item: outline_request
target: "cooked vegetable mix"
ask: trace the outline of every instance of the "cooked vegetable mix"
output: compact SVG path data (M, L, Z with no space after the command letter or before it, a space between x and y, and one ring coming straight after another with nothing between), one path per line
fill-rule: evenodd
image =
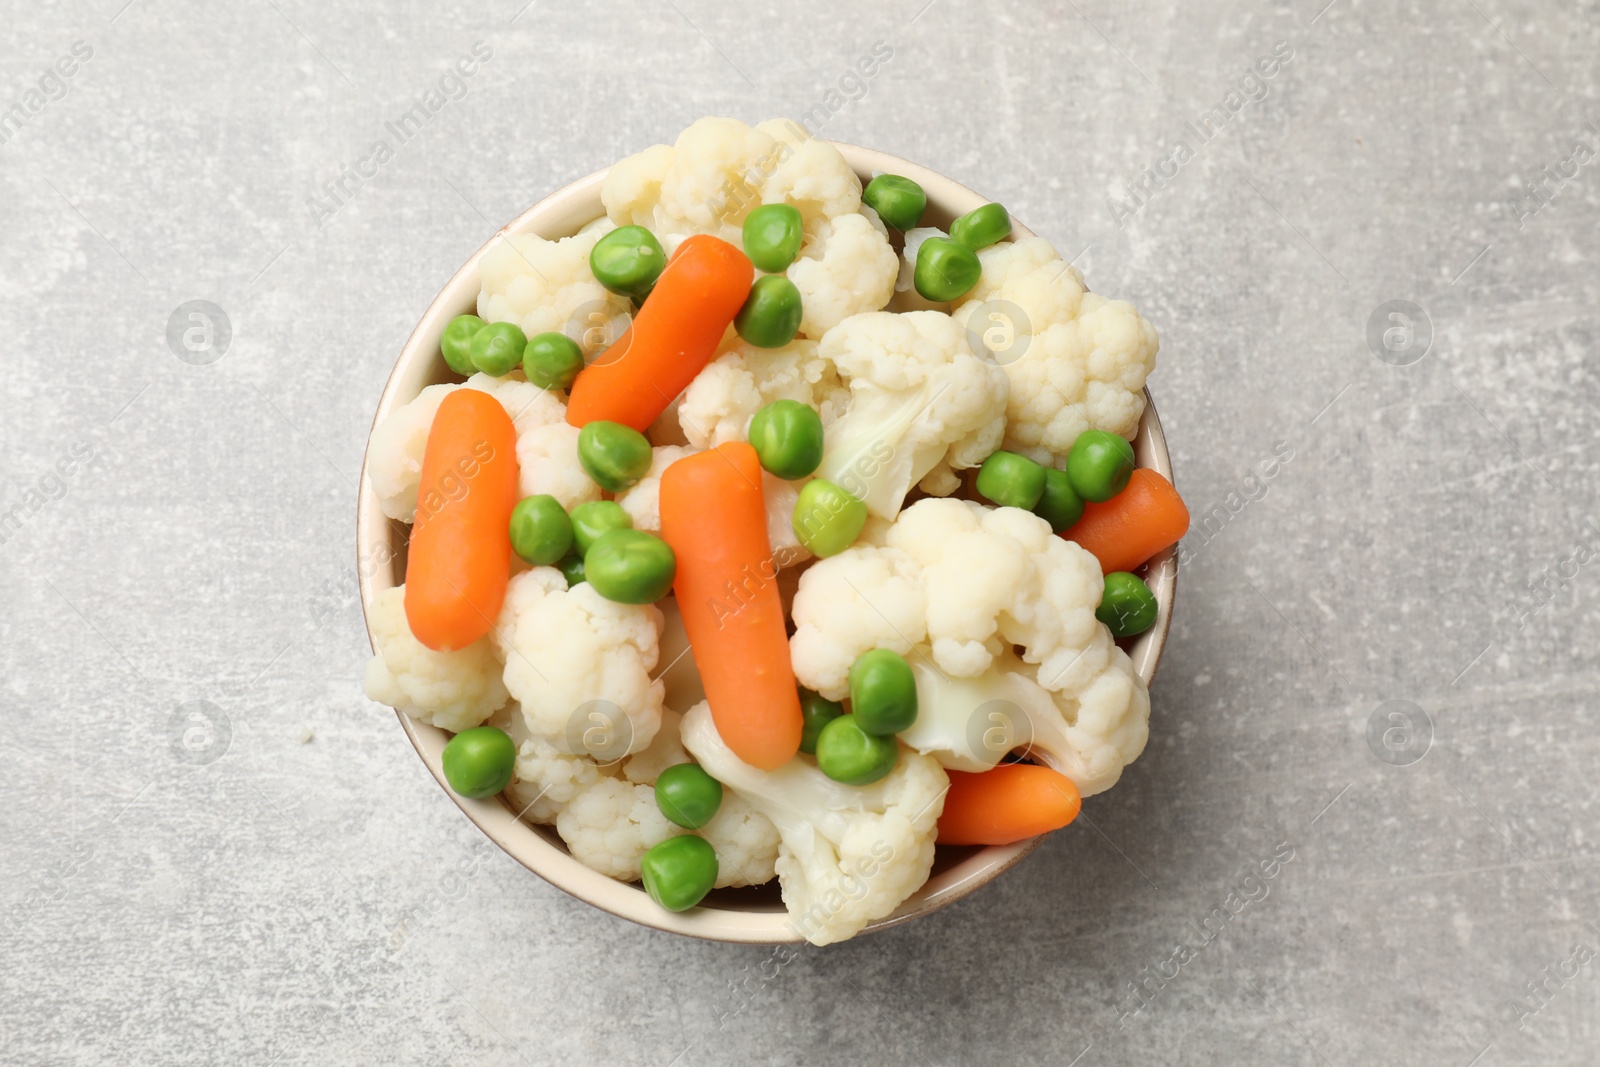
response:
M864 186L838 150L791 124L710 119L609 169L601 194L607 216L560 240L501 234L480 257L477 313L451 319L438 344L454 380L426 387L374 427L365 479L388 518L411 526L403 581L366 604L375 654L366 671L370 696L455 735L442 749L443 778L460 797L504 797L522 820L552 827L579 863L642 888L663 909L692 909L713 889L780 880L793 927L816 945L845 939L894 912L931 877L936 845L1008 845L1071 823L1083 800L1112 786L1147 743L1150 695L1119 641L1149 632L1162 608L1139 568L1186 533L1190 516L1169 481L1136 465L1133 448L1159 340L1132 305L1091 292L1047 240L1019 237L1004 206L989 202L953 220L947 233L922 224L928 197L914 180L883 173Z

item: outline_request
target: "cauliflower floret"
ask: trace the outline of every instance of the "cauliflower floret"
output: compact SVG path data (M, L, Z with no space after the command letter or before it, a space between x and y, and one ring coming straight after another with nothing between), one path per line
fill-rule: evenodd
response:
M449 392L462 388L478 389L496 397L507 410L520 437L553 422L564 426L565 407L559 397L528 383L518 372L500 379L481 373L474 374L464 383L447 383L425 387L414 399L399 407L373 430L369 446L368 475L385 515L406 523L413 521L426 442L438 409Z
M686 709L705 698L704 687L691 650L685 626L675 597L668 596L658 604L664 618L659 645L659 658L662 663L658 676L663 682L665 689L664 706L673 709Z
M614 226L603 219L583 228L578 234L552 242L533 234L502 236L484 253L479 269L482 287L477 312L487 322L512 321L529 336L551 331L567 333L589 355L620 335L631 308L626 298L611 293L593 278L588 258L597 240Z
M602 598L587 582L569 590L560 571L551 567L536 567L512 577L492 637L504 658L504 687L520 704L531 732L549 740L559 751L609 760L647 748L660 726L664 684L650 676L657 663L662 614L654 605L625 605Z
M741 224L748 212L761 203L789 202L801 212L807 232L814 232L816 222L857 211L860 203L860 182L835 146L815 139L790 121L773 120L754 128L732 118L701 118L682 132L673 146L655 145L612 166L600 194L610 219L618 225L634 224L646 226L662 238L707 232L739 245Z
M849 786L829 780L810 760L796 759L773 771L758 770L739 760L717 734L707 703L700 703L684 717L683 745L724 788L770 820L781 839L776 865L784 901L796 931L814 944L823 945L849 938L874 921L888 916L926 882L934 856L936 827L949 779L932 758L902 748L896 767L884 778L867 786Z
M801 334L816 339L851 316L884 308L894 295L899 264L882 223L857 212L818 222L799 258L788 268L787 276L799 291L802 299Z
M454 732L477 726L507 702L508 690L502 682L500 663L487 637L457 651L437 652L421 644L411 632L404 610L404 585L380 592L368 609L376 653L366 667L365 688L369 698L392 707L417 720Z
M616 496L616 501L631 518L635 529L656 533L660 532L659 494L660 488L660 479L666 468L679 459L692 454L698 450L692 448L668 445L654 448L652 454L652 463L647 473L635 484Z
M519 435L517 445L520 496L552 494L568 511L580 504L600 499L600 488L583 468L578 456L579 429L565 422L564 417Z
M982 278L953 316L976 338L997 325L1006 344L989 357L1003 368L1011 383L1003 447L1056 466L1083 430L1098 429L1132 438L1146 405L1142 387L1155 366L1159 338L1154 328L1126 301L1111 300L1084 290L1081 276L1042 238L1031 239L1001 243L978 253L983 266Z
M604 778L616 777L617 764L600 765L584 756L576 756L560 751L546 739L530 732L526 719L517 703L512 702L487 721L508 733L517 748L513 777L505 792L515 806L518 817L530 823L546 825L554 823L558 814L583 790Z
M698 450L745 438L749 420L763 405L787 398L817 408L825 426L833 422L849 403L849 390L840 380L832 362L820 354L818 341L801 338L779 348L767 349L747 344L734 333L725 341L717 358L701 371L683 393L678 418L687 440Z
M663 707L661 724L656 736L646 748L628 757L622 765L622 774L628 781L640 784L654 785L661 772L670 767L691 761L680 743L681 714L670 707Z
M944 313L929 311L900 314L874 311L849 318L823 336L820 349L851 387L851 405L828 430L826 451L817 475L852 491L877 516L893 519L911 487L920 482L926 491L940 495L952 493L960 483L953 470L977 467L999 445L1004 429L1009 384L1003 371L972 354L963 329Z
M661 841L690 832L668 821L660 811L651 785L606 778L581 791L556 818L557 831L575 858L596 871L626 882L640 879L643 854ZM736 795L726 792L716 815L697 832L713 846L718 860L717 888L762 884L774 876L780 838L771 821Z
M880 646L907 656L929 691L928 706L954 702L962 722L934 729L931 711L927 739L903 738L932 752L954 752L966 725L986 701L963 695L963 679L988 678L978 688L1028 708L1028 696L1002 690L993 673L1020 674L1055 702L1054 718L1038 721L1035 739L1057 738L1046 747L1052 767L1072 778L1086 797L1115 783L1123 766L1143 752L1150 706L1144 683L1094 614L1104 588L1098 561L1079 546L1054 535L1045 519L1015 508L988 508L972 501L928 498L906 509L882 536L882 545L862 543L812 566L802 577L793 610L792 660L799 683L835 700L848 695L848 668L861 653ZM1012 645L1024 648L1020 665L1012 658ZM956 686L954 694L935 692L939 685Z

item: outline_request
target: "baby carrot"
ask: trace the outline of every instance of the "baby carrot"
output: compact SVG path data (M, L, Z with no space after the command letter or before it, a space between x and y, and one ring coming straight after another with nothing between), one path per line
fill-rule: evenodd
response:
M747 764L770 771L788 762L798 751L802 730L802 716L767 529L760 465L755 450L746 442L732 442L673 462L661 476L659 498L661 535L677 556L674 592L717 730L730 749Z
M1060 536L1077 543L1097 557L1105 574L1133 570L1158 553L1181 539L1189 527L1189 512L1170 482L1154 470L1140 468L1133 472L1126 487L1114 497L1101 503L1085 503L1082 518Z
M1064 827L1077 817L1081 804L1080 794L1072 780L1046 767L1027 764L1003 764L981 774L948 770L950 785L938 823L938 844L965 845L1004 845Z
M429 649L444 651L464 648L487 634L500 610L510 573L509 517L519 495L515 429L507 412L493 396L473 388L451 391L439 407L426 441L415 519L409 546L404 603L408 624L418 640Z
M580 428L596 420L619 422L643 433L710 360L751 289L754 267L741 250L709 234L686 238L675 252L629 328L618 341L579 373L570 390L566 421Z

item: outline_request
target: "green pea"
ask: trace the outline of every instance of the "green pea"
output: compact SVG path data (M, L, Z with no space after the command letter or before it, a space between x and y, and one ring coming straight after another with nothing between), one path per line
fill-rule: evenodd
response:
M850 785L866 785L883 778L893 769L898 757L898 741L892 736L878 736L864 732L852 713L834 719L821 729L817 739L816 756L819 769L829 778Z
M583 468L600 487L610 492L621 492L639 481L648 471L652 462L652 447L642 433L619 423L600 420L588 423L581 430L578 445L578 457Z
M575 554L565 557L558 565L566 581L569 590L586 581L584 562L583 557Z
M1082 516L1085 503L1073 488L1069 477L1065 471L1046 467L1043 493L1032 511L1048 520L1053 531L1059 533L1071 528Z
M749 428L748 438L762 465L769 472L782 479L796 480L806 477L815 471L823 456L824 432L819 414L812 407L794 400L784 399L763 406L752 418Z
M823 728L829 723L844 714L843 706L838 702L826 699L814 692L801 688L800 693L800 701L803 718L803 728L799 751L808 754L815 754L818 736Z
M1010 234L1012 229L1011 219L1005 208L997 203L989 203L959 217L951 224L949 232L951 239L974 251L988 247L1002 240Z
M918 183L901 175L883 174L872 179L862 192L862 201L875 210L886 226L903 231L910 230L917 225L926 206L926 194Z
M681 912L697 905L715 885L720 869L714 848L702 838L694 835L680 835L664 840L646 851L641 860L642 881L646 891L655 902L670 911Z
M600 537L613 530L633 528L631 516L616 501L594 501L578 505L570 513L574 539L574 547L579 556L584 555Z
M522 366L527 380L543 389L568 389L585 364L581 347L567 335L552 331L536 335L527 341L522 360Z
M1102 600L1096 611L1096 617L1107 626L1113 636L1118 638L1134 636L1148 630L1155 621L1158 613L1158 603L1153 593L1140 578L1130 572L1114 572L1105 576Z
M500 793L509 785L513 774L517 752L515 744L505 732L495 727L481 726L458 732L444 747L441 760L446 781L457 795L469 798L480 798Z
M997 505L1032 510L1039 501L1045 489L1047 478L1045 470L1039 463L1015 453L1001 450L990 455L981 466L976 482L978 493Z
M484 326L474 335L469 350L471 362L478 371L498 377L508 374L520 364L527 340L520 327L510 322L498 322Z
M750 344L766 348L778 348L790 342L798 331L802 316L802 301L798 288L784 275L764 275L755 281L746 300L733 322L740 337Z
M670 767L661 773L655 785L655 797L659 810L670 822L688 829L697 829L709 822L717 812L723 797L723 789L720 783L696 763L686 763Z
M602 597L619 603L648 604L658 601L669 592L675 575L676 564L673 550L661 539L643 531L627 529L612 531L601 536L584 555L585 578Z
M646 298L665 267L666 256L660 242L649 230L641 226L629 225L612 230L597 241L590 255L591 270L597 281L610 291L631 297L641 302Z
M1084 501L1101 502L1111 499L1125 488L1135 467L1135 457L1131 445L1123 438L1105 431L1089 430L1079 435L1069 451L1065 469L1073 488Z
M464 376L469 376L476 371L470 356L470 345L476 335L485 325L484 320L474 314L459 315L446 326L441 338L441 349L444 359L453 371Z
M915 290L929 301L949 301L957 299L972 289L980 279L982 271L981 264L976 255L970 248L944 237L930 237L920 245L913 274Z
M803 220L799 211L789 204L769 204L754 208L743 223L743 244L745 252L756 268L764 272L777 273L786 270L799 254L803 239Z
M909 728L916 720L918 712L918 699L914 675L904 658L890 649L876 648L862 654L853 663L848 675L852 712L861 730L871 735L888 736Z
M792 517L791 524L801 544L819 558L838 554L851 545L860 533L868 516L866 505L859 499L834 483L821 479L813 479L805 484L798 497Z
M565 510L553 496L542 494L521 499L512 510L509 527L511 545L516 554L528 563L539 565L551 565L561 560L572 547L573 529L571 521Z

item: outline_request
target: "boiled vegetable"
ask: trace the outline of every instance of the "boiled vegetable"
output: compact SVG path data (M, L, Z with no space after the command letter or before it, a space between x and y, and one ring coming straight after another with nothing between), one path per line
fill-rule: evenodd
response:
M645 890L656 903L671 911L678 912L695 906L705 897L717 880L719 866L714 848L700 836L680 835L661 841L646 852L641 861L641 877Z
M950 226L950 238L975 252L997 243L1009 235L1012 229L1012 222L1005 208L997 203L988 203L955 219Z
M816 753L818 767L827 777L847 785L867 785L889 775L898 759L899 745L893 736L882 736L866 732L854 714L846 714L828 723L818 734Z
M733 322L740 337L750 344L764 348L778 348L792 341L799 329L803 312L801 294L793 282L781 275L767 275L755 280L746 300Z
M918 716L918 699L915 678L905 659L891 649L877 648L865 652L854 661L849 673L849 687L852 713L858 726L863 732L878 736L888 736L910 727Z
M1144 581L1131 573L1118 571L1106 575L1101 602L1095 613L1097 618L1107 626L1113 636L1119 638L1135 636L1150 628L1158 614L1157 600Z
M818 735L827 724L845 713L842 704L825 698L810 690L801 689L800 696L803 724L800 752L815 755Z
M578 458L584 470L601 488L611 492L621 492L636 483L648 472L652 459L652 446L642 433L628 426L604 420L590 422L581 429L578 442Z
M537 565L551 565L562 559L572 547L573 537L572 523L567 513L553 496L545 493L521 499L512 510L509 526L509 535L513 551L526 562Z
M538 334L527 340L522 360L524 374L528 381L544 389L567 389L585 365L582 348L564 333L551 331Z
M697 764L685 763L668 767L658 776L654 789L658 808L667 819L677 825L689 829L698 829L713 818L721 804L723 795L722 785Z
M930 237L919 246L913 274L913 283L916 291L930 301L952 301L964 295L976 285L982 273L981 263L974 252L966 246L944 237Z
M781 399L764 406L752 417L748 432L748 439L764 468L777 477L790 480L805 478L814 472L823 457L824 431L820 417L814 408L795 400Z
M453 371L464 376L471 376L476 370L470 357L470 346L472 340L486 323L478 315L467 314L453 318L443 331L441 339L441 352L446 362Z
M1081 805L1080 793L1072 780L1046 767L1019 763L1002 765L981 773L948 770L950 786L938 824L938 843L946 845L1005 845L1064 827L1077 818Z
M1045 468L1044 473L1045 478L1043 492L1032 510L1050 523L1053 531L1059 533L1069 528L1081 518L1085 505L1082 499L1072 487L1070 479L1064 470Z
M441 755L442 768L447 782L458 795L469 798L480 798L500 793L508 786L513 774L517 750L510 737L500 729L489 726L480 726L457 733L445 746Z
M625 604L649 604L660 600L672 587L676 564L673 550L662 540L644 531L620 529L605 534L595 541L584 554L584 572L586 581L606 599Z
M1135 455L1129 442L1120 436L1099 430L1087 430L1076 438L1066 461L1066 471L1072 487L1084 501L1103 502L1122 492L1135 468Z
M866 521L869 512L863 502L837 485L824 479L816 478L806 483L799 494L792 517L792 527L801 544L818 557L828 557L841 552L855 541Z
M983 462L976 480L976 487L979 494L997 505L1032 510L1041 498L1046 486L1046 471L1039 463L1017 453L1001 450L992 454Z
M632 519L623 507L614 501L603 500L583 503L574 508L570 514L574 536L574 549L579 557L585 554L595 541L612 530L632 528Z
M915 228L927 204L926 194L919 184L906 177L890 174L882 174L872 179L862 192L862 202L875 210L885 225L903 231Z
M590 255L590 266L595 279L611 291L642 301L648 296L668 261L659 240L644 226L628 225L612 230L597 241Z
M1095 555L1104 573L1133 570L1164 549L1180 540L1189 528L1189 511L1169 481L1153 470L1141 468L1133 471L1124 490L1106 502L1086 504L1082 518L1062 535Z
M527 340L521 328L513 322L497 322L483 326L473 335L469 349L469 357L474 368L478 371L497 377L507 375L521 363Z
M803 220L799 211L789 204L765 204L752 210L743 223L742 232L744 251L758 270L772 273L785 271L799 254L803 240Z

